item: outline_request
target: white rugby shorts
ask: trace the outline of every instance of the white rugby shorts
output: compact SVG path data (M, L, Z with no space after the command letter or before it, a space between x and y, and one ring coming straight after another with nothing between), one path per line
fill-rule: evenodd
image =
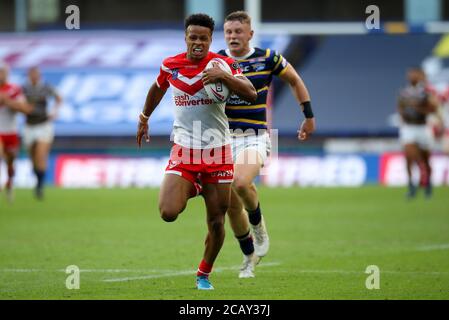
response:
M271 151L271 141L269 136L267 132L259 135L232 136L232 148L233 160L235 164L239 164L235 162L237 158L240 153L246 150L256 150L259 154L263 165L267 159ZM256 159L245 159L245 163L255 163Z
M402 145L411 144L416 144L420 147L427 150L431 148L433 141L431 129L427 125L423 125L403 124L400 128L399 135L400 141Z
M53 123L49 121L39 124L32 125L26 124L24 128L23 137L23 141L26 148L31 147L33 143L37 142L41 142L52 143L54 139L54 130Z

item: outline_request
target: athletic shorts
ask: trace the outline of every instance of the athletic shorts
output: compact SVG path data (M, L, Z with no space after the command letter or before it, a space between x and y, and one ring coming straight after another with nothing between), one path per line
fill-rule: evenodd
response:
M0 144L3 145L3 149L7 152L16 152L19 150L20 146L20 140L18 134L1 134L0 132Z
M38 142L52 143L54 139L54 128L52 122L48 121L46 122L32 125L26 124L24 128L23 137L24 144L27 148L31 147L33 143Z
M403 124L400 129L399 135L402 145L411 144L417 144L420 148L428 150L431 149L433 141L431 129L426 125L419 125Z
M256 150L259 154L261 158L263 165L268 157L271 151L271 141L269 136L266 132L260 135L236 136L232 136L232 149L234 164L237 158L240 153L246 150ZM256 159L246 159L244 163L250 163Z
M233 183L233 171L232 151L230 145L225 145L220 147L209 149L192 149L183 147L175 143L171 150L170 159L165 171L166 174L175 174L181 176L194 184L200 181L205 184Z

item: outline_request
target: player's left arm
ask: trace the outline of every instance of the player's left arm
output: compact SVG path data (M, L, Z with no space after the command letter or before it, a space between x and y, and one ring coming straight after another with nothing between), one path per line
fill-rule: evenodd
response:
M288 83L299 105L301 105L302 112L304 113L305 117L298 131L298 140L305 140L316 130L315 118L311 109L310 96L306 86L305 86L304 82L300 76L292 66L288 63L284 70L278 75L284 82Z
M49 119L52 120L56 119L58 115L58 113L62 105L63 101L63 100L60 94L52 87L50 87L50 94L54 97L55 101L55 104L54 104L52 113L49 115Z

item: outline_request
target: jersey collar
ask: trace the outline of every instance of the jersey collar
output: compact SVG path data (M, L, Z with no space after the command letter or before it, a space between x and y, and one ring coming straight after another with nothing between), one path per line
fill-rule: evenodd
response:
M255 48L253 47L251 47L249 52L245 55L241 57L238 57L232 56L229 49L226 49L225 51L227 55L235 60L244 60L251 56L255 51Z

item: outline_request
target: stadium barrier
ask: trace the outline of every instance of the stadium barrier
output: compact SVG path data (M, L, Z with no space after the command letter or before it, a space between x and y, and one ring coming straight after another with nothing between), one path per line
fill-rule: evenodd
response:
M380 184L386 186L405 186L407 181L405 161L401 153L392 152L379 154L353 154L297 155L279 155L279 158L267 165L266 169L258 182L269 187L289 187L293 186L310 187L357 187L369 184ZM60 154L50 156L49 168L47 176L47 183L61 188L95 188L160 187L168 158L151 156L139 157L123 157L104 155L84 155ZM441 154L434 154L431 159L433 170L432 181L435 186L449 185L449 158ZM30 161L26 158L19 158L16 164L16 170L15 185L20 188L30 188L34 186L35 182ZM6 174L6 169L3 163L1 178L3 184ZM418 181L418 168L415 169L414 178Z

